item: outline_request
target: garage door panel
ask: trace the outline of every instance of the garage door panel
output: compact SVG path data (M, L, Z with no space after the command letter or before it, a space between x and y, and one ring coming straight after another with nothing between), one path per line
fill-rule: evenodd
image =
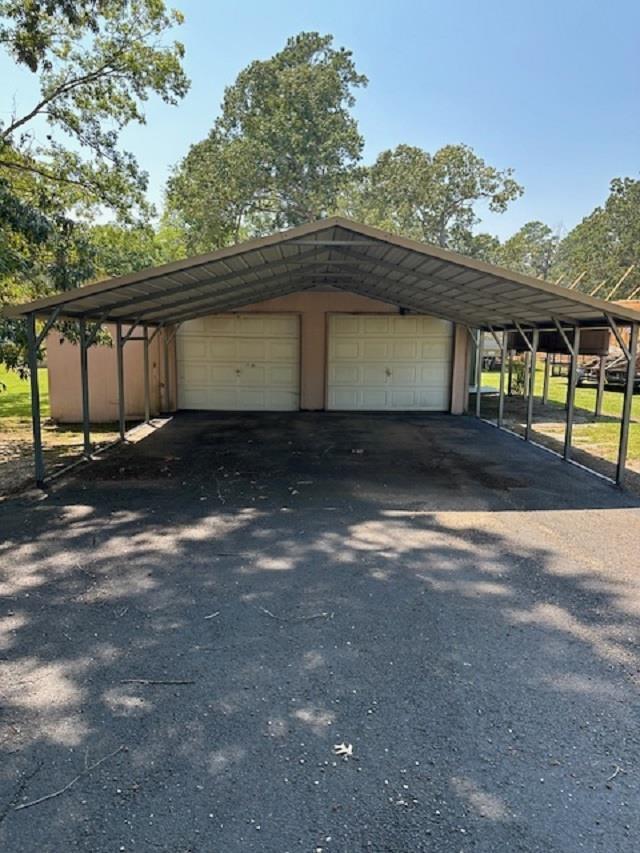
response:
M399 340L394 340L391 345L391 356L395 362L395 360L415 360L418 356L418 342L414 340L409 340L405 341Z
M208 380L204 387L211 385L224 385L235 386L237 379L237 368L232 364L217 364L208 366ZM198 384L203 384L199 382Z
M207 340L203 338L194 337L196 338L182 341L180 347L182 357L185 357L190 360L205 360L207 356Z
M178 333L177 347L179 384L178 392L180 408L218 410L297 410L299 405L299 322L295 315L214 315L184 324Z
M360 346L358 341L354 340L337 340L330 343L330 356L331 356L342 361L347 360L357 360L360 354Z
M269 341L257 338L238 338L236 341L236 353L238 361L266 361L269 356Z
M279 365L275 366L271 365L269 369L268 374L268 385L281 387L290 388L297 382L297 369L290 365Z
M419 381L419 370L417 365L408 365L406 366L394 366L389 377L388 377L390 385L415 386Z
M329 372L329 384L355 385L359 384L360 368L356 365L335 365L330 367Z
M297 363L299 356L299 343L297 338L289 340L270 340L268 343L268 359L271 361L281 361L289 363Z
M361 316L361 331L365 336L388 335L391 331L393 327L392 322L392 318L385 316Z
M419 380L419 384L430 386L448 384L450 369L449 365L445 363L437 363L433 364L424 364L420 366Z
M204 334L211 335L233 335L235 331L235 325L233 317L221 315L212 315L190 322L183 327L185 334L189 334L191 330L191 324L194 323L202 324L201 327Z
M217 360L224 361L236 361L238 358L238 350L236 340L232 338L222 337L216 338L207 338L207 343L206 356L209 361Z
M353 315L334 315L331 319L336 335L358 335L360 331L360 317Z
M365 340L362 345L362 354L366 360L388 360L391 354L391 342L386 340L377 339L375 340Z
M328 367L327 371L328 405L329 409L396 410L445 410L449 407L452 351L452 327L450 323L426 316L370 315L334 316L329 321Z
M426 361L434 361L439 360L449 363L451 355L451 340L437 337L427 341L423 340L420 344L420 359Z

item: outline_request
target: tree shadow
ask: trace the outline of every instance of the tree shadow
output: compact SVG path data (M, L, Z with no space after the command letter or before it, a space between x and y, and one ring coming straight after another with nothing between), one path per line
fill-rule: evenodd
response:
M523 850L634 849L640 818L629 805L637 796L637 687L640 602L632 554L620 547L614 572L594 547L620 523L638 524L637 504L594 481L587 501L569 486L573 473L552 460L538 461L539 479L565 482L569 510L554 493L508 481L498 463L470 464L490 446L513 462L509 440L484 425L461 419L468 446L443 433L444 420L415 418L230 417L181 419L140 444L120 450L38 500L13 500L0 507L0 614L0 848L10 850L285 850ZM16 812L14 806L53 792L121 745L126 747L56 798ZM353 758L337 758L332 748L343 741L353 745ZM566 540L578 518L586 522L570 548ZM517 447L528 471L530 449Z

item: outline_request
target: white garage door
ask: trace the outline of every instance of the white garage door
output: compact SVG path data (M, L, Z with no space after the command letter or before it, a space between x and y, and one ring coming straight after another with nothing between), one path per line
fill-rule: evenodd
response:
M424 316L374 315L334 315L329 318L328 391L328 408L332 410L402 410L447 411L450 405L451 363L452 359L452 324L432 317Z
M178 407L184 409L266 411L295 410L299 409L299 323L297 315L238 314L234 315L213 315L186 322L179 328L177 340L178 380Z

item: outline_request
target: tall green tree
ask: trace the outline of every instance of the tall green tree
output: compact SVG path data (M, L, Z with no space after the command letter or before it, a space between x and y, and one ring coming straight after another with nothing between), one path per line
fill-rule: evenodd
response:
M583 272L587 273L577 287L588 292L605 279L607 284L598 292L598 296L605 296L611 292L616 283L631 265L636 266L615 294L616 299L631 295L640 285L640 180L628 177L612 179L610 186L610 193L604 205L598 207L573 228L560 244L556 266L557 271L566 275L568 279L578 277Z
M538 278L547 279L556 260L560 238L549 226L539 221L532 221L527 223L506 241L501 248L499 255L499 262L509 268Z
M21 111L11 109L12 92L7 89L0 124L0 305L40 296L81 283L93 274L94 250L88 237L88 221L107 210L123 223L146 219L151 211L145 197L147 177L134 158L120 146L120 131L131 122L144 123L144 103L152 94L173 105L186 93L189 84L181 65L184 49L178 41L163 41L170 30L182 21L181 13L167 9L162 0L0 0L0 46L13 60L19 73L37 78L38 95ZM11 366L20 366L25 351L21 325L0 319L0 360Z
M473 230L479 219L478 206L484 202L492 212L504 212L511 201L521 195L523 189L515 180L511 169L500 170L488 164L467 145L447 145L432 154L418 147L402 144L393 149L382 152L371 167L360 172L358 182L343 198L344 208L357 218L415 239L462 251L472 245Z
M205 251L237 240L243 236L260 234L326 215L335 209L337 197L349 179L361 155L363 141L352 113L355 90L366 85L367 79L356 70L350 51L333 46L333 36L304 32L288 40L284 48L268 60L251 62L225 92L221 112L207 138L193 146L174 172L167 187L167 208L172 221L182 223L190 250Z

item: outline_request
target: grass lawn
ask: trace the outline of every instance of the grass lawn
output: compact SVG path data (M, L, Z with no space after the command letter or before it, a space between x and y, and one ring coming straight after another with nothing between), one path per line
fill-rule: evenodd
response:
M595 387L576 388L574 419L573 446L605 462L616 463L620 431L620 420L624 396L622 390L604 390L602 417L595 418L594 413L596 394ZM534 429L537 437L544 436L551 440L551 445L558 449L563 442L565 419L565 403L567 388L567 377L550 377L548 406L543 406L540 401L543 387L544 371L540 365L536 372L536 399L534 407ZM628 468L640 473L640 393L633 397L628 456ZM525 405L522 398L507 398L505 400L505 420L515 427L524 425L525 416ZM484 388L499 388L499 372L484 372L482 382ZM492 403L486 402L486 416L495 418L496 398ZM485 410L485 403L483 399L483 414Z
M15 373L0 369L0 458L0 495L17 491L29 482L33 476L32 437L30 384L28 380L23 380ZM39 372L40 395L43 426L42 434L46 468L49 474L80 455L83 443L82 429L80 424L57 425L47 421L50 414L48 391L48 371L43 367ZM117 438L117 428L112 424L92 425L91 436L93 443L103 443Z
M1 429L6 430L10 425L9 421L15 420L19 422L25 420L30 423L31 413L30 384L28 380L23 380L17 373L0 368L0 409ZM46 368L41 368L38 372L40 392L41 409L43 418L49 416L48 379L48 372Z

